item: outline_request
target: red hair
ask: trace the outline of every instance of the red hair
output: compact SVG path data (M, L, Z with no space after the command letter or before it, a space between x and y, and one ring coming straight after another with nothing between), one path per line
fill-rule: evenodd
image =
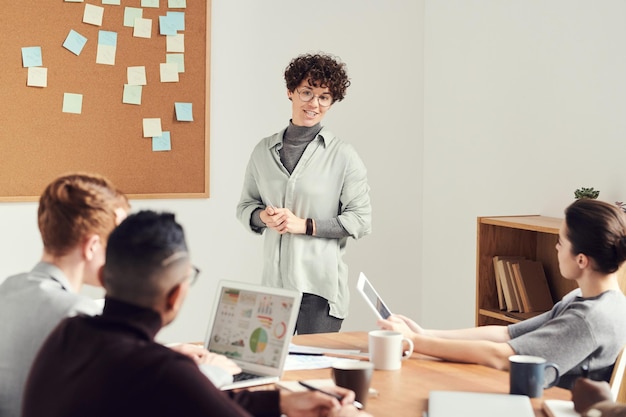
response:
M120 209L129 210L127 197L103 176L91 174L76 173L61 176L48 185L40 197L38 211L38 225L46 252L56 256L61 256L67 253L89 235L96 234L106 243L109 235L116 226L116 210Z

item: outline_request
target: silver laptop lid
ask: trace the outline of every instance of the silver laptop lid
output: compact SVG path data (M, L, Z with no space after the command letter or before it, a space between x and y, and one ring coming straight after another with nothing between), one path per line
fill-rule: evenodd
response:
M212 352L225 355L237 363L243 370L257 374L281 377L289 345L293 335L300 306L301 295L298 291L263 286L233 281L219 281L205 342L205 348Z

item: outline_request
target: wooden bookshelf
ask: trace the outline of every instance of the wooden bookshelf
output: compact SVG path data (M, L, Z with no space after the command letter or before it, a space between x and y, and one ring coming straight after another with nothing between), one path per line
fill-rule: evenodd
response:
M576 282L564 280L559 271L557 253L555 248L562 219L533 215L531 216L479 217L477 235L477 261L476 324L481 325L514 323L539 313L520 313L501 311L498 306L498 299L492 258L496 255L507 256L523 256L528 259L540 261L543 265L553 301L558 301L567 293L576 287Z
M536 215L522 216L481 217L477 219L476 325L505 324L515 323L539 313L520 313L503 311L499 309L493 262L492 258L496 255L509 256L523 256L529 259L542 262L553 302L557 302L566 294L578 286L575 282L563 278L560 273L556 249L559 231L562 219ZM626 268L622 267L619 275L621 290L626 293Z

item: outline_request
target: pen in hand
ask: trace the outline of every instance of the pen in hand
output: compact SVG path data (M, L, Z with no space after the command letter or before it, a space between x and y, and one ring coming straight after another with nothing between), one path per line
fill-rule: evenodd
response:
M331 392L320 389L307 383L303 381L298 381L300 385L312 391L316 391L333 397L337 399L340 403L343 398L342 396ZM355 400L353 404L357 409L361 410L364 406L359 402Z

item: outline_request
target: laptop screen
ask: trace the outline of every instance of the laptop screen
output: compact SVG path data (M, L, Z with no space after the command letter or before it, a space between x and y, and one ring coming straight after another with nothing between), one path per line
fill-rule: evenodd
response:
M301 297L298 292L281 289L258 286L244 283L222 281L218 287L213 315L207 335L206 348L212 352L222 354L232 359L245 369L261 369L268 372L268 368L274 368L278 375L281 373L290 340L293 334Z

